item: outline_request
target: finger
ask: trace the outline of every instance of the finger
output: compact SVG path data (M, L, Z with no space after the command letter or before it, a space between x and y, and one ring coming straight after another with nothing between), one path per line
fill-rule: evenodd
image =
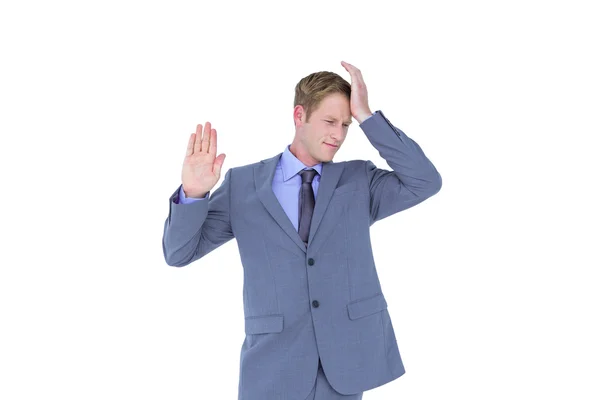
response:
M350 74L352 78L356 78L358 80L362 78L360 70L353 65L343 61L343 64L344 62L346 68Z
M202 124L198 124L197 127L195 135L194 152L195 153L199 153L201 150L201 138L202 128Z
M211 126L210 122L207 121L205 125L202 140L202 150L204 153L208 153L210 144L210 138Z
M352 75L354 73L355 67L353 65L343 61L342 60L342 64L347 71Z
M188 144L186 152L186 156L189 156L193 154L194 143L195 137L194 138L194 133L192 133L188 141Z
M352 79L351 84L355 86L356 87L362 87L366 86L362 75L361 71L355 67L351 66L350 72Z
M359 69L355 68L355 74L357 81L363 84L364 84L364 80L361 71Z
M215 163L213 165L213 172L216 174L214 175L220 176L222 169L223 164L226 156L224 155L226 154L221 154L215 159Z
M216 129L212 128L214 129L211 129L211 135L209 151L208 151L213 157L216 155L217 145L217 136Z
M358 81L359 80L356 75L355 71L351 68L349 68L348 71L350 75L351 79L351 85L354 87Z
M342 62L350 69L353 70L358 71L358 68L351 64L346 62Z

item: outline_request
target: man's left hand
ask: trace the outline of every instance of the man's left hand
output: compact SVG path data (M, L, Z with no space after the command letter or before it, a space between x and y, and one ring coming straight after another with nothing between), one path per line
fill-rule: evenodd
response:
M350 108L352 116L360 123L361 123L367 118L372 115L372 113L368 105L368 98L367 89L360 70L347 62L341 61L342 66L351 74L351 91Z

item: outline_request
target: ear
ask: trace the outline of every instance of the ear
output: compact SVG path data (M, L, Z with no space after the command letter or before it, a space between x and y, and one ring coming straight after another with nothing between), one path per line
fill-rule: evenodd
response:
M296 105L294 108L293 116L295 124L297 123L295 122L304 123L303 118L305 115L304 109L302 105Z

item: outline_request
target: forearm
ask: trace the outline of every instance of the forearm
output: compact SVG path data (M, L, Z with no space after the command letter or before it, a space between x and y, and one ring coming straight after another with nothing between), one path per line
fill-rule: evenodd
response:
M191 204L179 204L178 197L181 191L181 187L171 196L169 215L165 222L163 237L163 251L165 259L168 265L181 267L191 263L209 253L234 237L230 220L229 207L229 195L230 169L225 175L225 179L219 188L214 191L210 199L195 199Z
M402 131L391 124L379 109L360 125L370 142L378 151L380 155L388 164L399 179L411 192L427 197L434 194L440 190L442 182L441 176L433 164L425 154L419 145Z

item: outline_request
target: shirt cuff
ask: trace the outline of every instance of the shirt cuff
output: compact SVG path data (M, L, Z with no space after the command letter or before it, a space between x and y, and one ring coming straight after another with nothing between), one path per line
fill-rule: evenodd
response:
M180 187L179 196L179 204L188 204L207 199L209 195L210 192L206 192L208 193L202 198L198 198L186 197L184 192L182 186Z

